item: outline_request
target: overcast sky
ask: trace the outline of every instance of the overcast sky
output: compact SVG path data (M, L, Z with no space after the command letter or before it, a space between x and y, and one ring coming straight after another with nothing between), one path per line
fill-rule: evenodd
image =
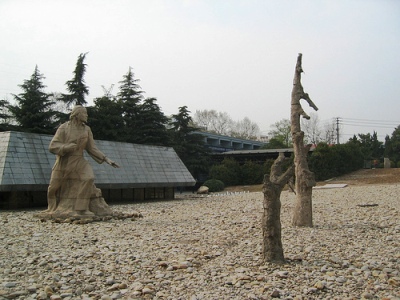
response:
M378 132L379 139L383 141L386 134L391 134L395 126L400 124L400 1L396 0L275 0L50 0L0 0L0 98L10 100L21 91L18 86L31 76L36 65L45 77L46 92L65 92L65 82L71 79L79 53L88 53L85 61L88 65L85 79L90 91L88 102L104 94L103 87L109 89L114 83L113 94L118 92L118 83L131 67L146 97L155 97L166 115L177 113L179 107L186 105L190 111L211 109L228 113L234 121L247 117L258 124L263 134L267 134L275 122L290 118L290 103L295 64L298 53L303 53L303 87L319 108L318 117L322 125L340 116L343 125L340 130L342 143L354 134ZM303 108L309 113L314 111L303 101Z

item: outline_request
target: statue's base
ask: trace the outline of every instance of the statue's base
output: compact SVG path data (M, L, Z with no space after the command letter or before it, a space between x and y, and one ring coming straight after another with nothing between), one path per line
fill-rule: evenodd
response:
M98 215L80 214L75 211L51 212L44 211L36 214L33 216L39 219L43 222L47 221L51 221L55 223L62 223L85 224L94 222L107 221L114 219L130 219L133 221L138 218L142 218L144 216L140 212L122 213L112 212L106 215Z

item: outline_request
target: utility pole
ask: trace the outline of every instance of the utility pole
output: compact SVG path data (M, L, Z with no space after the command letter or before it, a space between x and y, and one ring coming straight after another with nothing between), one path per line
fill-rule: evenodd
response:
M336 128L337 140L337 144L340 144L339 137L339 123L340 119L338 116L336 119Z

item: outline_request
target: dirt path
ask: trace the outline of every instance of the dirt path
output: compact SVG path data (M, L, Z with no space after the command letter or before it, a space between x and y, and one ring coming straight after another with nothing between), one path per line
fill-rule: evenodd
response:
M334 178L328 182L332 183L345 183L353 185L359 185L382 184L393 184L400 183L400 168L392 168L388 169L363 169L353 172L352 173L335 178Z
M360 186L362 185L385 184L395 184L400 183L400 168L392 168L390 169L361 169L357 171L338 177L325 181L318 182L317 185L323 185L329 183L344 183L350 185ZM262 185L253 185L249 186L243 186L227 187L224 191L248 191L253 192L262 191Z

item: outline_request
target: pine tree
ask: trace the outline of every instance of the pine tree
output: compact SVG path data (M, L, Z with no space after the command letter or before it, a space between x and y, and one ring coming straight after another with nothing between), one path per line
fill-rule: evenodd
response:
M124 127L123 120L121 114L121 108L119 103L113 98L106 95L102 97L96 98L94 101L94 107L88 107L88 116L89 114L88 122L96 139L114 141L123 141L120 134Z
M138 123L136 128L138 131L139 139L137 142L142 144L153 145L167 146L169 143L169 136L167 131L166 126L169 120L164 114L159 107L156 102L156 98L146 98L143 103L139 106Z
M67 89L70 94L62 94L61 100L69 106L78 105L86 105L87 101L85 100L85 96L89 94L89 89L85 84L84 77L86 70L87 65L84 62L87 53L81 53L78 58L74 72L74 78L66 82Z
M391 161L392 161L397 165L395 166L400 166L400 125L395 128L390 137L386 135L385 142L385 157L389 157Z
M9 102L6 100L0 100L0 131L5 131L10 130L12 126L9 123L11 116L9 115L9 111L8 106L9 108Z
M123 76L123 80L119 82L120 84L120 91L117 95L118 100L120 103L122 110L122 115L124 122L124 129L122 132L122 139L127 142L136 143L140 141L140 136L138 133L138 129L139 123L138 118L139 110L139 106L142 99L142 92L138 84L138 80L134 78L134 73L132 72L132 68L129 68L128 73Z
M195 179L199 179L208 172L209 160L209 152L205 145L203 136L193 133L199 129L192 126L192 119L186 106L184 106L179 108L179 113L172 116L171 127L170 131L172 144L174 149L187 168Z
M18 86L24 91L18 95L13 95L13 96L18 105L9 105L8 107L10 112L22 131L29 132L50 134L55 132L55 117L56 113L51 108L55 103L49 99L51 95L44 92L45 85L41 82L45 77L40 73L38 67L36 66L34 71L29 80L25 80L23 84Z

